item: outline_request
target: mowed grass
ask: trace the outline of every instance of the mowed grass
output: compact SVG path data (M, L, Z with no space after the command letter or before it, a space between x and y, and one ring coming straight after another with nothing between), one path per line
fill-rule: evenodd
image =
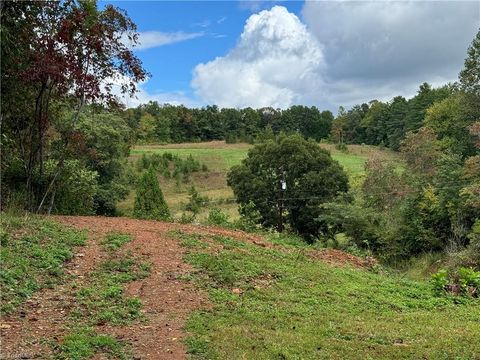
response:
M206 237L176 233L187 250L186 260L195 268L189 279L206 291L213 305L211 309L198 311L192 314L187 325L189 336L185 342L193 359L446 359L478 359L480 352L480 304L472 300L457 304L451 299L435 297L428 282L412 281L392 275L345 267L335 267L310 258L302 248L283 250L265 248L223 237Z
M222 141L211 141L213 142L158 145L149 145L135 146L131 151L130 161L135 161L144 154L162 154L168 152L178 156L186 158L190 155L208 167L209 171L205 173L199 173L193 174L191 182L183 184L179 187L175 185L174 180L159 177L159 181L166 200L174 217L180 217L183 211L184 204L188 202L188 190L193 184L203 196L207 196L214 206L218 207L232 218L238 218L237 205L222 201L226 199L232 200L234 198L232 190L227 186L226 175L231 167L239 164L247 156L248 150L254 146L245 143L227 144ZM388 150L382 150L372 146L350 145L347 153L337 150L332 144L318 144L323 148L329 150L334 158L342 165L350 177L353 184L358 184L365 174L364 167L367 160L374 156L383 159L397 159L396 154ZM133 207L135 193L131 192L127 200L119 204L120 210L128 215ZM208 207L199 214L198 219L203 220L208 215Z
M161 154L168 152L185 158L190 155L204 163L211 169L215 171L228 171L232 166L240 164L247 155L248 150L254 146L245 143L233 144L227 144L222 141L211 141L213 142L173 144L165 145L146 145L134 147L131 151L131 156L134 158L146 154ZM383 158L392 158L395 156L393 152L386 150L381 150L372 146L351 145L348 152L343 152L336 150L334 146L330 144L318 144L323 148L329 151L334 159L338 161L349 174L360 174L364 173L364 165L366 160L372 156L379 156Z

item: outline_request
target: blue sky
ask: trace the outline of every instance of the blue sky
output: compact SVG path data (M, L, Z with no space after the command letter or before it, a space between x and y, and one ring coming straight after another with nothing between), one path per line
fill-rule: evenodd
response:
M387 100L398 94L411 97L423 81L438 85L455 80L463 62L467 48L479 27L480 7L479 2L355 2L251 1L119 1L111 3L125 10L137 25L142 45L136 52L152 76L142 87L137 99L127 101L130 107L149 100L163 102L184 103L188 106L201 106L214 103L224 107L263 106L286 107L298 103L336 110L340 104L347 106L374 99Z
M246 21L254 12L269 8L280 2L232 1L115 1L108 2L126 11L137 25L139 32L154 31L165 33L171 33L182 32L188 34L199 34L195 38L135 52L139 56L147 70L152 74L151 79L143 86L150 94L183 92L188 98L194 99L195 95L190 85L193 70L196 65L208 61L224 54L234 47L242 31ZM299 15L303 5L303 1L289 1L282 4L291 11Z

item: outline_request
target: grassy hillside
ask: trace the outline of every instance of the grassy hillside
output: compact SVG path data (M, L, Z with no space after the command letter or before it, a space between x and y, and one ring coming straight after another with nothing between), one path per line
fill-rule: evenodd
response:
M102 237L95 232L82 250L85 256L74 257L81 272L63 277L65 262L73 256L75 246L84 244L85 234L37 217L19 217L2 214L2 272L0 280L3 310L11 315L2 314L3 338L11 351L17 342L23 346L22 355L32 346L42 358L81 359L99 358L100 353L111 358L130 359L144 340L151 337L153 324L168 331L155 340L155 351L166 351L157 345L180 341L165 325L170 326L179 315L176 309L187 307L197 298L208 296L208 302L197 303L185 327L188 337L183 340L192 359L449 359L476 360L480 351L480 302L476 299L434 296L430 282L408 280L361 261L352 261L351 256L340 252L324 254L323 250L284 238L265 239L239 232L177 225L131 220L108 218L87 219L90 227L98 219L106 235ZM154 263L157 252L149 253L153 258L145 258L145 246L152 243L178 247L177 241L184 247L184 260L192 266L191 270L177 272L180 264L177 260L165 266L172 254ZM163 292L171 292L158 301L158 293L145 291L131 294L132 289L147 289L149 284L136 282L163 274L155 280ZM125 233L108 233L108 229L125 230L136 234L135 239L145 242L125 248L135 238ZM40 292L33 303L24 301L44 285L53 288L47 292ZM36 341L24 342L22 334L31 334ZM161 313L161 324L152 318ZM150 304L150 311L143 311L143 304ZM185 288L193 288L196 292L184 292ZM172 303L176 293L181 298ZM137 336L145 339L136 343Z
M416 282L383 273L347 267L335 267L314 259L304 247L266 248L219 236L209 237L176 233L188 250L186 259L196 270L190 279L208 293L214 309L206 311L198 311L192 315L188 324L189 337L187 343L190 353L197 359L422 359L477 359L480 352L480 304L472 302L456 305L452 299L434 297L429 282Z
M15 216L1 212L0 217L0 232L1 250L0 254L1 272L0 279L1 313L10 313L39 289L53 286L64 278L63 263L72 258L75 246L85 245L85 234L66 228L56 223L34 216Z
M214 202L221 202L217 206L234 218L238 216L236 204L228 203L221 203L226 199L233 199L233 193L226 183L226 174L231 167L240 163L242 159L246 157L248 151L252 145L242 143L238 144L226 144L223 140L203 143L191 143L160 145L146 145L134 147L131 151L130 161L135 161L144 154L155 154L171 153L185 158L190 155L208 167L209 171L205 173L197 173L193 174L191 183L182 184L179 188L173 180L158 177L167 202L175 217L179 217L182 212L182 205L188 201L188 188L194 185L202 195L207 197ZM370 157L375 156L385 159L391 159L397 156L390 150L382 150L372 146L350 145L347 153L336 150L332 144L319 144L324 148L330 151L333 158L343 166L349 175L353 183L359 183L364 173L364 164ZM126 201L122 202L118 208L128 215L133 206L134 192L132 192ZM206 217L208 209L199 214L199 220Z

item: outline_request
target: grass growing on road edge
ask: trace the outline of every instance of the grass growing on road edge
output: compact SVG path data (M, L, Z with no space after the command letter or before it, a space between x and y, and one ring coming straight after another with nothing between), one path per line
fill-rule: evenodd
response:
M126 346L113 337L108 335L98 334L92 329L87 327L79 327L63 338L63 342L60 344L53 344L56 359L75 360L87 359L93 357L98 352L106 353L110 357L118 359L127 359L128 350L125 349Z
M393 275L380 274L351 268L334 267L307 257L302 249L290 248L286 251L265 248L222 237L205 237L176 233L187 250L186 260L196 268L189 278L209 294L214 309L195 311L186 325L190 336L185 340L188 350L193 359L374 359L475 359L480 353L480 304L470 300L456 306L451 299L434 297L430 283L407 280Z
M73 230L47 219L32 215L19 216L1 212L0 217L0 260L1 268L0 279L1 313L12 313L16 307L22 303L35 292L44 287L52 287L64 278L63 266L64 262L72 258L74 248L85 244L85 233Z
M132 236L128 234L115 233L111 233L106 235L102 242L102 244L105 250L112 251L118 250L120 248L126 243L130 242L132 240Z
M97 333L93 327L104 325L122 325L145 320L141 312L142 302L136 297L124 297L124 285L129 282L145 278L150 274L150 264L122 249L123 245L132 239L131 235L116 233L110 233L101 242L106 253L105 259L99 264L98 268L88 275L88 279L83 286L79 287L72 283L72 289L75 293L77 307L70 313L69 332L61 341L51 343L57 359L71 359L78 360L90 358L97 352L101 352L112 358L127 359L131 356L128 344L122 342L108 335Z

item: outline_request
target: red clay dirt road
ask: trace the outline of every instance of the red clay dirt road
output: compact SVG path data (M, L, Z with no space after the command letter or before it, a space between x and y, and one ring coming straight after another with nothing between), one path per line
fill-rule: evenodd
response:
M87 245L79 249L74 259L65 265L66 273L79 283L99 264L103 256L99 242L107 234L111 232L127 233L133 235L133 240L125 245L126 250L141 256L152 265L150 277L127 284L126 296L136 296L141 299L148 322L121 326L98 326L97 331L111 334L131 344L135 359L185 359L186 353L181 340L184 335L182 329L189 313L194 309L208 307L208 303L203 295L190 284L178 278L191 271L191 267L182 260L184 252L178 240L168 235L171 230L181 230L188 233L199 233L207 235L222 235L253 242L261 243L260 238L246 233L218 228L121 218L77 216L55 216L54 219L68 226L89 231ZM41 339L60 339L65 332L63 325L68 314L75 306L75 300L69 283L59 285L52 289L44 289L35 294L13 314L2 318L0 359L22 359L45 358L50 352L49 346Z
M188 273L193 269L183 261L184 251L178 240L169 235L169 231L180 230L184 232L208 235L222 235L249 242L264 247L281 247L264 241L260 236L220 228L121 218L78 216L55 216L54 219L68 226L88 231L88 242L65 267L67 273L80 283L100 262L103 256L99 242L109 232L129 233L134 239L123 247L151 263L151 274L147 278L127 284L126 295L139 297L142 301L144 313L148 321L124 326L98 326L98 332L111 334L132 345L134 359L185 359L186 352L181 340L185 335L182 330L186 319L192 310L200 308L208 308L208 302L203 294L191 284L179 279L180 276ZM64 333L63 325L68 314L76 306L70 284L66 283L53 288L39 291L13 314L2 319L2 338L0 359L22 359L45 358L50 351L48 345L41 339L60 339ZM309 252L313 258L337 265L349 264L360 267L366 266L363 260L336 250L313 251Z

